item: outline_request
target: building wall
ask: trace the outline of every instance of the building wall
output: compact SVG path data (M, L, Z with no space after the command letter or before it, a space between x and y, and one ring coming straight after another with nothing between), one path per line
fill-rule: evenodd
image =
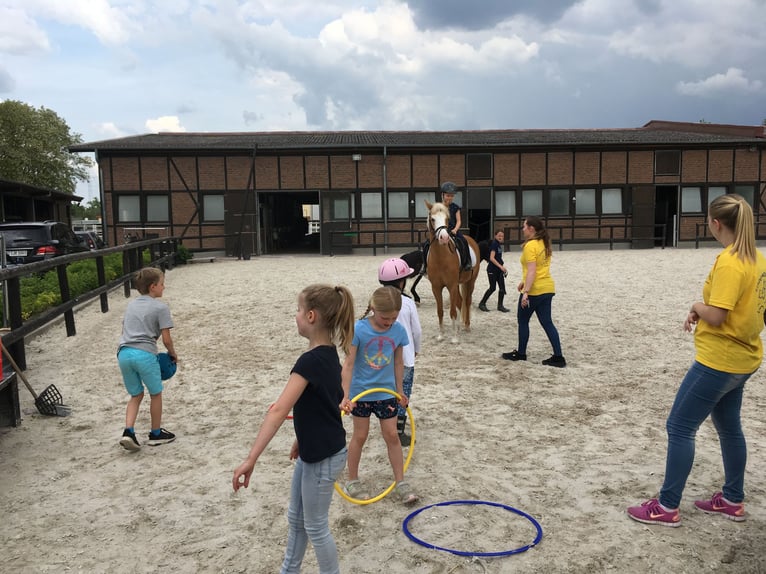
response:
M264 192L317 191L331 190L350 191L380 190L429 191L436 192L443 181L453 181L460 187L469 186L496 189L571 189L620 187L625 190L629 202L632 187L651 185L698 186L727 186L731 192L735 184L756 185L759 197L766 190L765 152L755 153L748 148L680 149L680 169L677 175L655 175L655 153L650 149L553 150L501 151L492 154L491 178L467 179L465 153L419 150L405 153L396 151L383 156L382 150L365 151L359 161L353 161L351 153L325 153L321 150L309 150L305 153L242 155L159 155L155 154L115 155L102 154L99 161L105 196L104 201L110 242L122 242L124 227L152 226L144 222L117 223L117 196L165 194L170 196L170 219L165 224L168 234L186 237L198 237L197 248L222 249L226 230L223 222L204 222L200 216L205 194L238 193L251 189ZM595 226L625 224L626 218L566 216L580 226L572 238L596 238L601 232ZM680 240L692 240L696 233L696 224L704 221L704 214L680 214ZM390 230L407 235L421 222L389 222ZM358 221L359 229L382 229L383 219L375 221ZM496 218L494 228L519 224L516 218ZM763 211L760 201L756 201L756 212ZM551 217L548 224L555 227L557 218ZM627 205L625 214L630 217L631 209Z

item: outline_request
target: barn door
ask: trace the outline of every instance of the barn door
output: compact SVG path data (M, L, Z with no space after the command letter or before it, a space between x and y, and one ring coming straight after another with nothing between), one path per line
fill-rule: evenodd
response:
M632 241L631 246L635 249L646 249L654 247L655 202L655 191L654 186L641 186L632 188L632 206L633 210L632 217Z
M351 253L352 227L351 225L353 213L352 206L353 196L351 192L323 191L320 195L321 214L320 231L321 253L325 255L331 255L345 253Z

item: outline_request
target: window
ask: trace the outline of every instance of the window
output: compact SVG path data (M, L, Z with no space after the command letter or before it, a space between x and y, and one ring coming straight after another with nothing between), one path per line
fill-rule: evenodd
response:
M543 215L543 194L542 190L522 190L522 215L526 216L531 215Z
M608 188L602 190L602 211L601 209L602 214L623 214L622 190L619 188Z
M415 192L415 217L424 219L428 217L428 212L425 205L425 201L428 201L430 203L434 203L435 199L433 192Z
M681 193L681 210L685 213L697 213L702 212L701 187L683 187Z
M680 151L674 150L672 151L655 151L655 175L680 175Z
M216 221L224 221L224 195L203 195L203 219L205 222Z
M497 217L510 216L516 216L516 191L497 191L495 194L495 214Z
M169 213L169 199L167 195L151 195L146 197L147 218L147 222L167 222L170 220Z
M364 219L377 219L382 218L382 194L379 192L367 192L361 194L361 217Z
M550 202L549 209L549 214L558 216L569 215L569 189L551 189L549 193L549 198Z
M140 195L120 195L118 198L118 222L141 222L140 209Z
M345 198L334 198L332 201L332 210L331 219L337 221L349 220L350 216L350 208L349 210L350 201Z
M578 215L591 215L596 214L596 196L595 189L579 189L575 191L575 213Z
M755 203L755 199L754 186L750 185L735 185L734 192L740 195L757 211Z
M708 205L716 198L722 195L726 195L726 187L720 186L708 187Z
M487 153L478 154L466 154L466 175L468 179L488 179L492 178L492 154Z
M390 218L409 218L409 192L390 192L387 194L388 198L388 214Z

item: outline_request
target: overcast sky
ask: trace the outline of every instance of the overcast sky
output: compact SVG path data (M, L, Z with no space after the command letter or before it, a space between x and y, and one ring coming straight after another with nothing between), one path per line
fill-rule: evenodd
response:
M0 0L0 99L19 100L56 111L86 142L157 131L414 130L638 127L652 119L758 125L766 119L766 0L386 0L377 2L365 0ZM77 189L80 195L95 196L96 182Z

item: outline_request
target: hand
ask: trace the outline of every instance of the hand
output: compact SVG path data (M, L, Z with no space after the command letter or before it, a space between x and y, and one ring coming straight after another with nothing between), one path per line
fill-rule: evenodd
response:
M684 322L684 332L692 332L694 324L695 326L699 320L699 316L694 310L690 310Z
M355 408L356 404L357 403L351 402L348 398L344 398L341 402L339 406L340 410L346 413L346 414L350 414L353 409Z
M523 293L522 296L521 303L521 307L524 308L529 306L528 295L527 293Z
M409 404L409 400L407 396L403 393L398 393L400 394L400 398L398 399L398 403L402 408L406 408Z
M290 455L289 456L290 460L296 460L299 456L299 449L297 439L293 444L290 451Z
M233 490L236 492L241 487L248 488L250 480L254 467L254 463L247 460L234 470L234 475L232 481Z

